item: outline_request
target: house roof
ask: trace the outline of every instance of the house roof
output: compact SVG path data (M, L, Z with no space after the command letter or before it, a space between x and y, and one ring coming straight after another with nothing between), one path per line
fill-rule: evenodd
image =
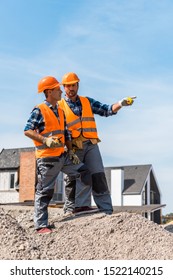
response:
M151 164L146 164L148 165L141 165L121 166L105 167L105 172L109 187L111 186L111 170L120 169L124 170L124 187L123 194L140 194L143 188L147 178L151 171L153 176L152 177L154 181L154 175ZM0 169L14 169L19 168L20 164L20 153L23 152L29 151L33 151L36 149L33 147L28 147L26 148L19 148L7 149L3 149L0 154Z
M105 171L109 187L111 185L111 181L110 183L111 178L110 174L111 170L120 169L124 170L124 187L123 194L140 194L142 190L147 178L150 173L150 170L152 173L152 165L150 164L146 164L148 165L135 165L127 166L109 167L105 167ZM153 177L154 179L154 174Z
M115 206L113 207L114 213L124 212L139 213L141 214L144 213L148 212L151 213L161 209L167 205L165 204L152 204L148 205L134 206Z
M1 153L0 154L0 169L15 169L19 167L20 165L20 153L23 152L30 151L34 151L34 147L29 147L27 148L20 148L6 149L2 149Z

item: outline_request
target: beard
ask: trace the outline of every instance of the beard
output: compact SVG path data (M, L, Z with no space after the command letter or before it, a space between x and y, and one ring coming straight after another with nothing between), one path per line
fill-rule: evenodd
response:
M66 92L67 97L72 98L72 97L76 97L77 95L77 91L72 90L70 91L67 93Z

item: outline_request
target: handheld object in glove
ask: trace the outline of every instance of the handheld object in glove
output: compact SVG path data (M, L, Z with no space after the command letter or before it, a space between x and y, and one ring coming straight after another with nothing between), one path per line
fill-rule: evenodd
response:
M80 159L78 157L73 151L74 150L69 150L68 152L70 160L72 160L73 164L79 164L80 163Z
M62 142L61 141L60 139L62 138L54 137L45 137L43 141L44 145L45 144L50 148L60 147Z
M136 97L137 96L133 96L131 97L126 97L124 98L120 101L119 102L120 106L129 106L133 104L134 100Z

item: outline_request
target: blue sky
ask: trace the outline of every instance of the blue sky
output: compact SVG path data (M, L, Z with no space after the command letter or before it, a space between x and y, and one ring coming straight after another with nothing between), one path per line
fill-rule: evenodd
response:
M173 112L172 108L173 70L173 57L172 53L173 47L173 1L169 0L75 0L71 1L67 0L0 0L0 64L1 116L0 120L1 132L0 150L4 149L33 146L31 140L24 136L23 130L32 108L43 100L43 96L37 93L37 82L44 76L53 75L60 81L64 73L71 71L76 72L81 80L79 94L92 97L104 103L112 104L127 96L136 95L137 97L133 106L128 108L122 108L116 116L105 118L96 116L99 135L101 139L100 148L105 166L133 165L138 164L152 164L162 195L162 203L168 204L162 213L173 212L172 200L173 192L173 162L172 158L173 152Z

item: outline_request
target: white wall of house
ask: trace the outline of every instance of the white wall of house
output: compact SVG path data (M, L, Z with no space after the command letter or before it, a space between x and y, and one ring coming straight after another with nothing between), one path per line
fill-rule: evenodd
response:
M142 204L142 200L141 195L123 195L123 206L141 206Z
M3 172L2 170L0 173L0 191L3 190L10 190L15 189L15 184L17 181L18 177L18 173L15 169L15 171L7 171L9 172L5 171Z
M6 172L1 172L0 175L0 190L6 190L8 189L7 185L8 187L8 180L9 174Z
M111 170L111 191L112 205L115 206L122 206L123 204L123 198L122 193L124 186L124 170L120 169L114 169L116 170Z
M10 203L19 202L19 192L18 192L15 190L11 190L7 191L0 191L0 203Z
M15 183L17 182L18 178L18 173L15 169L14 171L1 171L0 174L0 203L4 203L19 202L19 193L15 188Z

